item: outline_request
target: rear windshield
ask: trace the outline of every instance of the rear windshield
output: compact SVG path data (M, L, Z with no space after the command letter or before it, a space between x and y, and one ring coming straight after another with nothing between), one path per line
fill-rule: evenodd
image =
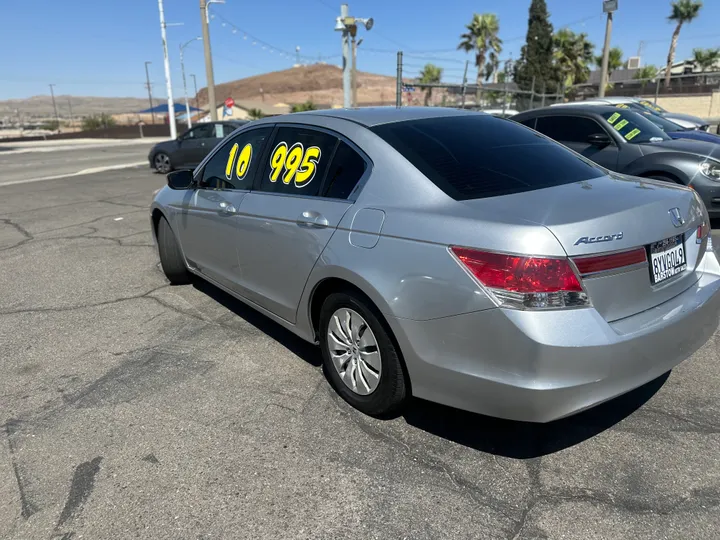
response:
M600 114L613 129L615 129L628 143L640 143L657 142L670 139L660 127L643 115L627 110L620 110L616 112L607 112Z
M604 175L605 171L575 154L561 145L511 120L479 115L432 118L379 125L371 129L392 146L443 191L456 200L478 199L535 190L586 180Z

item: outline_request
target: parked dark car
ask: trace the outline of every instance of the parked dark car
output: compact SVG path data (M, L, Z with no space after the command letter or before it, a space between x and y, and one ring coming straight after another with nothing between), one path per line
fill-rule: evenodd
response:
M511 118L555 140L608 169L630 175L657 179L689 186L697 191L702 198L710 214L720 218L720 146L711 142L683 139L673 140L653 122L643 115L628 109L619 109L613 106L574 106L552 107L527 111Z
M165 174L175 169L190 168L196 167L220 141L238 128L247 123L247 121L222 121L201 123L183 133L174 140L164 141L155 145L150 151L148 157L150 164L157 172Z
M612 105L617 108L624 109L629 109L642 114L659 127L673 139L688 139L704 141L720 144L720 136L709 132L698 129L681 126L676 122L671 120L664 115L644 107L638 103L619 103Z

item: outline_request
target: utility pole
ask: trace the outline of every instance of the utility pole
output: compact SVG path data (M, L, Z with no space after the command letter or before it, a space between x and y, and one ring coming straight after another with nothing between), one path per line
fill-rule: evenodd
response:
M363 24L368 31L373 27L373 18L362 19L349 16L349 9L347 4L342 4L340 16L336 20L335 30L342 32L343 77L343 106L349 109L352 105L352 85L351 66L352 60L350 57L352 53L350 45L350 36L352 36L354 41L357 30L357 23Z
M72 107L71 101L71 97L69 95L68 97L69 112L70 118L70 124L72 128L72 126L74 122Z
M208 92L208 105L210 112L210 117L211 121L218 121L217 110L217 104L215 100L215 90L211 50L209 30L209 17L208 8L211 3L224 3L224 0L200 0L201 21L202 33L202 37L204 45L204 52L206 71L207 86Z
M186 81L184 65L184 57L183 52L185 47L194 41L203 39L201 37L197 37L190 40L185 43L180 45L180 58L181 68L183 83L184 94L186 105L187 128L189 129L192 127L190 113L190 108L188 98Z
M296 65L300 66L300 46L296 46L295 50L296 52Z
M162 42L164 57L164 68L166 81L168 109L168 116L170 128L170 135L172 139L177 139L177 131L174 105L172 93L172 87L170 71L166 33L166 25L164 17L163 0L158 0Z
M402 105L402 87L403 57L403 52L398 50L397 57L397 63L396 86L396 107L400 108Z
M357 70L356 66L357 56L357 48L362 42L362 38L356 41L355 35L352 35L352 66L351 70L352 82L352 107L358 107L357 90Z
M605 37L602 62L600 86L598 96L601 98L605 96L605 89L608 83L608 64L610 44L612 27L613 13L618 8L618 0L603 0L603 11L607 13L607 17Z
M467 74L469 62L470 61L466 60L464 71L462 87L461 104L461 108L463 108L464 110L466 93L467 78Z
M146 80L146 84L148 92L149 102L151 111L152 123L155 124L155 115L153 110L153 103L151 87L149 76L148 65L152 63L149 61L145 61Z
M54 84L49 84L52 101L54 112L55 117L57 124L57 129L59 132L59 125L60 125L58 113L55 99L54 94Z
M197 86L196 79L196 75L194 74L190 74L193 80L194 89L195 101L195 107L199 109L198 96Z

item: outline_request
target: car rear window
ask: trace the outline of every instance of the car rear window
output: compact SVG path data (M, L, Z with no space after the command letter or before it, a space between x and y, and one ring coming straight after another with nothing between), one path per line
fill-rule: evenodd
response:
M372 130L392 146L437 186L455 200L477 199L529 191L581 181L605 175L605 171L560 145L513 121L480 114L476 115L433 118L377 125Z

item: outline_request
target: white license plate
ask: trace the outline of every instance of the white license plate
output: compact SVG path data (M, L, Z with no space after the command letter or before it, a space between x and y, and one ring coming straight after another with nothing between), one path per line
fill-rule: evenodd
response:
M650 270L651 280L653 285L663 282L683 272L687 269L687 263L683 235L679 235L674 237L650 244L649 248L650 262Z

